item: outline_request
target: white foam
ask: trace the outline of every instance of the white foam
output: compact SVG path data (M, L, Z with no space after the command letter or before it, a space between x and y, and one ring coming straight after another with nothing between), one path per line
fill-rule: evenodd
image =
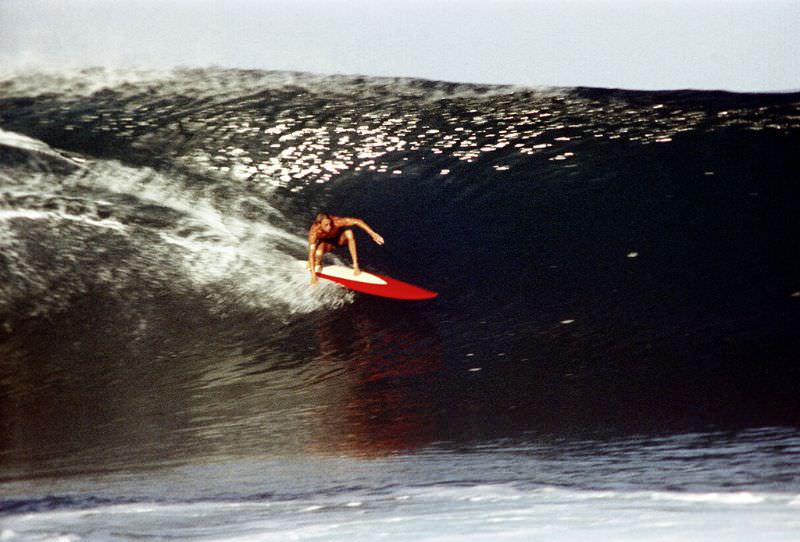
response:
M236 185L232 184L233 196L222 200L204 192L202 186L194 190L190 181L162 174L148 168L136 168L125 166L116 161L96 161L88 168L60 179L57 185L69 194L86 190L93 194L100 190L136 197L138 201L168 208L179 212L174 227L154 226L153 233L163 242L148 245L142 249L175 261L181 267L184 275L200 288L210 287L217 299L209 298L212 303L221 307L229 301L255 308L278 308L286 314L307 313L326 307L338 307L353 300L354 296L342 288L324 285L312 289L307 271L295 267L294 263L306 250L305 238L288 231L289 224L284 228L270 224L267 219L274 221L283 217L263 199L257 199L244 191L239 195L235 194ZM126 233L134 243L148 224L137 221L131 224L121 223L121 216L103 219L83 214L70 214L68 210L14 209L0 209L0 221L20 220L65 220ZM71 198L60 193L50 194L55 182L52 176L44 174L10 181L25 188L11 193L23 199L29 196L51 196L67 200ZM240 207L264 209L264 220L253 220L249 214L239 212ZM215 185L204 185L212 192ZM131 209L125 208L123 214L130 214Z
M22 95L35 95L52 92L67 96L89 96L104 89L121 87L126 84L151 83L162 81L174 80L178 72L148 69L126 68L106 69L98 68L88 69L60 66L40 66L34 71L23 65L15 66L8 65L0 69L0 78L5 79L7 84L11 85L10 92Z
M580 490L561 487L520 488L509 484L489 484L466 486L447 485L398 488L396 492L349 492L334 496L319 495L302 500L216 501L166 504L151 502L103 506L87 509L12 515L8 517L9 540L45 533L76 533L85 536L104 531L111 525L121 534L169 538L190 536L205 540L235 541L296 540L455 540L462 541L547 539L559 541L580 540L693 540L700 541L726 539L734 531L741 540L757 538L765 529L778 540L794 540L796 508L785 506L792 496L777 493ZM675 505L664 505L663 501L674 501ZM761 506L762 500L772 506Z
M748 492L718 493L720 492L700 493L660 492L651 493L652 500L669 501L674 501L694 503L716 503L733 505L744 504L757 504L765 501L765 497Z
M45 220L49 219L66 220L81 223L92 226L120 231L124 231L126 228L124 224L112 219L94 219L84 215L72 215L67 213L52 211L54 212L33 210L0 210L0 220L26 219L29 220Z
M266 222L266 215L280 215L264 201L258 203L264 207L265 221L254 221L240 216L236 211L236 201L215 202L201 193L188 191L179 179L170 178L148 169L133 169L112 161L101 165L90 181L93 186L101 186L110 191L136 195L140 200L148 201L180 211L201 227L199 233L188 236L179 236L173 231L159 231L158 235L168 246L179 247L186 275L200 285L226 285L238 292L237 302L255 307L268 307L278 303L285 305L288 313L308 313L325 306L336 307L353 300L353 296L337 288L311 288L307 271L295 267L296 256L279 249L277 245L295 247L298 255L306 251L306 239ZM80 182L87 182L84 175Z

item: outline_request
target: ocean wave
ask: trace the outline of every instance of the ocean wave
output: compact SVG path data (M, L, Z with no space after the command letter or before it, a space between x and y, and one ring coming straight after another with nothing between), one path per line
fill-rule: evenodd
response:
M21 381L22 368L41 358L69 373L84 367L106 367L108 381L136 382L124 368L157 362L175 385L175 411L189 419L197 440L230 451L229 416L253 439L239 447L257 449L264 413L274 408L307 431L311 411L347 436L320 429L310 448L369 456L470 435L477 424L486 436L502 436L533 428L563 431L608 427L635 431L655 427L792 425L798 422L795 357L798 347L797 173L799 95L485 87L424 81L213 69L152 72L97 70L14 75L0 82L0 339L8 396L31 401L53 390ZM304 266L308 225L319 210L364 219L387 240L381 247L357 232L361 267L441 292L434 302L404 305L354 294L329 284L311 288ZM276 449L300 446L291 427L274 437ZM50 440L33 438L16 449L19 458ZM260 396L266 388L286 402L279 408ZM48 427L66 427L71 420L54 414ZM193 403L198 393L214 398L201 408ZM247 402L230 389L239 385L249 390Z

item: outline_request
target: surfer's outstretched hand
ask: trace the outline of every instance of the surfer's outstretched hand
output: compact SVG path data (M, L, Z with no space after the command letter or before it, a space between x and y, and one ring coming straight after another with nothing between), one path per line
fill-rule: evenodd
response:
M379 245L383 245L384 243L384 241L383 237L376 233L372 236L373 241Z

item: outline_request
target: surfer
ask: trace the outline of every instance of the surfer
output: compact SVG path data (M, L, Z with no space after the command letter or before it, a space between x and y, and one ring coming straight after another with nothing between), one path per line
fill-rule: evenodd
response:
M355 236L350 226L356 226L364 230L372 238L374 242L380 245L384 245L384 239L367 225L363 220L357 218L339 217L322 212L317 214L314 222L309 229L308 240L308 256L307 267L311 274L311 284L317 284L317 276L315 271L321 270L324 255L347 243L353 266L353 271L356 275L360 274Z

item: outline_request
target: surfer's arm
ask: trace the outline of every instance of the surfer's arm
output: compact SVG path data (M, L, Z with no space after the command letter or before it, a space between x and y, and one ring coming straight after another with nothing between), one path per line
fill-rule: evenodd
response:
M354 218L340 218L340 224L344 226L356 226L360 228L366 232L372 238L374 242L380 245L384 245L384 239L367 224L367 223L360 219Z
M314 284L317 282L317 277L315 271L317 262L316 261L316 250L318 245L316 231L310 230L308 238L308 253L307 268L311 275L311 283Z

